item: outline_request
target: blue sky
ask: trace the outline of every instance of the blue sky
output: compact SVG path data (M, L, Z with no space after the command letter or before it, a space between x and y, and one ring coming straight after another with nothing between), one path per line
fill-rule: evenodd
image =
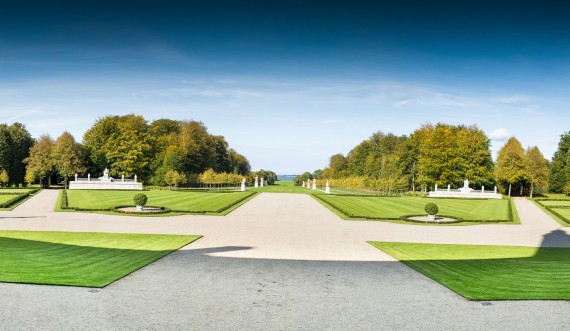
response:
M477 124L492 138L494 152L513 134L526 146L537 145L548 159L553 155L560 135L570 129L568 88L570 76L570 12L563 1L274 1L213 1L203 2L181 1L144 2L125 1L73 2L56 0L48 4L43 1L26 1L4 6L0 14L0 122L23 122L35 137L47 132L55 137L68 129L78 140L97 118L108 114L142 114L149 120L163 118L202 120L212 133L224 135L232 147L247 156L254 169L264 168L291 174L325 167L331 154L346 152L377 130L407 135L423 123Z

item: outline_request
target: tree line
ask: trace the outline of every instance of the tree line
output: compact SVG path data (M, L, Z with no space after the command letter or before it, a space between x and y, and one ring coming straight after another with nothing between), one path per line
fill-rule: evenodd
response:
M21 161L28 167L21 167L21 182L25 181L30 183L35 181L46 182L56 175L68 179L76 173L83 175L90 173L94 177L102 174L104 169L108 167L110 176L119 177L123 175L128 178L135 175L146 184L155 185L194 185L198 183L199 175L210 169L215 173L224 173L238 175L249 175L251 171L248 159L229 147L224 137L210 134L203 123L196 121L179 121L167 119L159 119L150 123L141 116L132 114L123 116L106 116L98 119L91 128L85 132L82 143L78 143L70 133L65 132L54 141L49 135L42 135L36 142L31 138L27 153Z
M490 140L483 131L476 126L454 125L439 123L437 124L424 124L410 135L399 136L389 133L377 132L353 148L347 155L335 154L330 157L328 167L298 176L295 182L299 185L308 179L329 179L334 185L382 191L389 193L412 191L427 191L436 184L440 187L461 187L466 177L475 188L499 186L502 191L510 194L515 189L517 194L545 193L548 189L549 179L548 162L537 147L531 146L525 151L519 141L514 137L508 140L499 153L496 165L491 157ZM559 169L567 169L554 172L559 177L566 176L566 183L570 182L570 160L568 152L570 145L570 134L563 135L564 141L562 150L555 155L554 160L561 159ZM551 167L550 183L554 178ZM558 154L566 156L559 158Z

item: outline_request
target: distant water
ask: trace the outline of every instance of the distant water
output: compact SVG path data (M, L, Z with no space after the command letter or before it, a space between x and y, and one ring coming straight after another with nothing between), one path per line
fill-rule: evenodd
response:
M297 176L298 175L277 175L277 180L282 181L290 181L294 180Z

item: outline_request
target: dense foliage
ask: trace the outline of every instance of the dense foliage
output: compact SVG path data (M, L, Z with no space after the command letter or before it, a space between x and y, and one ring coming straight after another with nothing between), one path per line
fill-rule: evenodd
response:
M452 125L439 123L422 125L409 136L399 136L377 132L352 149L347 155L337 154L330 157L328 167L311 173L307 172L297 177L295 181L296 185L301 185L309 179L317 178L318 185L323 186L324 181L328 179L331 186L379 191L390 194L400 192L421 190L426 191L435 184L441 186L461 187L465 179L469 180L474 187L492 187L496 183L507 192L515 185L518 194L544 193L548 190L547 173L548 162L537 147L529 147L525 152L517 138L511 138L501 150L496 167L491 157L490 140L477 126ZM563 173L570 179L569 160L561 158L559 169L566 169L553 175L551 170L551 177L564 177L558 173ZM570 144L570 134L562 144L564 148L556 155L567 155ZM567 183L570 192L570 180L566 180L563 184Z
M561 135L560 141L558 145L558 148L553 157L550 166L548 179L549 185L549 190L554 193L570 193L570 131ZM564 190L565 186L567 190Z
M26 181L31 182L57 175L66 179L76 173L83 174L90 173L94 178L101 174L108 167L110 176L119 177L133 177L134 175L147 184L176 186L183 185L197 185L199 176L210 168L215 174L223 173L241 178L250 174L250 165L246 158L229 147L224 137L210 134L203 123L195 121L178 121L167 119L156 120L149 124L142 116L132 114L123 116L108 116L98 119L95 123L84 135L82 144L76 143L72 136L66 132L54 142L49 136L44 135L28 147L29 157L26 155L27 170ZM0 141L0 153L4 152L1 138ZM7 140L10 131L6 130ZM9 170L9 177L14 178ZM0 127L0 138L3 132ZM4 160L0 154L0 160Z
M5 124L0 124L0 171L6 171L8 179L8 184L15 185L24 184L25 168L24 160L29 156L30 148L33 144L34 140L26 129L24 125L17 122L9 126Z
M493 184L493 163L490 151L490 142L484 132L475 126L455 126L441 123L436 125L425 124L408 137L378 132L352 149L347 155L337 154L331 156L329 166L321 171L316 171L314 175L320 179L331 179L331 185L337 185L372 189L390 192L415 191L418 186L424 189L434 184L460 186L467 177L476 186ZM300 184L302 179L306 180L307 173L295 180Z

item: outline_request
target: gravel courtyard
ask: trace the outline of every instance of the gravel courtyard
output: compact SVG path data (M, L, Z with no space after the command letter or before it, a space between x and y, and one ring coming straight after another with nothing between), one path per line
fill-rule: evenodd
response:
M370 245L366 241L393 241L570 247L568 232L527 200L515 200L523 224L439 227L370 222L343 221L308 195L263 193L225 217L203 216L181 216L165 218L132 217L79 213L57 213L50 211L58 191L45 190L13 211L0 213L0 229L201 234L204 238L102 289L0 283L0 297L4 304L0 312L1 329L260 329L292 330L305 329L437 329L472 330L485 328L528 330L564 330L570 321L570 301L521 301L471 302L403 265Z

